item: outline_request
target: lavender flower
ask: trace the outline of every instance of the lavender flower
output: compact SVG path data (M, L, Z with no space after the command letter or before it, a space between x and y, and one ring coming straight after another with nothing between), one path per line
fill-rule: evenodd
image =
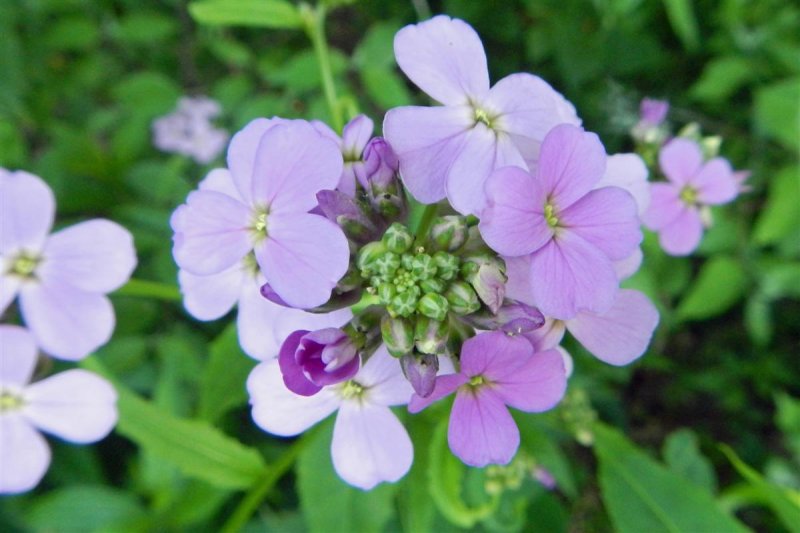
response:
M352 379L359 369L360 363L357 348L345 332L337 328L325 328L311 332L306 330L296 331L289 335L280 350L279 363L285 385L290 391L303 396L310 396L319 392L324 386L337 384Z
M194 158L198 163L205 164L211 162L221 153L228 139L227 131L213 127L211 120L220 114L221 109L218 103L210 99L203 97L190 98L184 97L179 100L177 111L153 121L154 146L159 149L166 152L182 154Z
M407 473L413 460L413 450L411 441L403 425L391 411L390 406L406 405L413 391L402 373L398 359L392 358L383 346L366 362L352 380L324 388L313 396L299 396L286 387L277 360L260 363L252 372L247 383L253 409L252 414L256 424L266 431L281 436L297 436L338 409L331 448L334 469L347 483L368 491L381 482L395 482Z
M735 175L728 161L718 156L704 163L703 150L695 141L683 138L676 138L663 147L659 154L659 165L668 181L664 183L656 183L651 186L652 202L642 219L646 227L658 232L660 245L670 255L688 255L698 246L702 237L704 213L708 212L709 206L723 204L731 201L739 194L742 179Z
M551 127L561 123L581 124L572 105L540 78L526 73L512 74L490 88L486 58L482 44L476 32L465 22L445 16L437 16L427 21L401 29L395 36L394 47L396 59L403 72L422 90L444 106L438 107L401 107L390 110L386 115L383 128L385 136L398 156L402 180L409 191L421 203L435 203L447 197L451 205L462 214L479 214L485 204L484 183L494 169L509 165L525 168L537 160L540 144Z
M184 206L180 207L172 221L175 232L173 254L179 266L193 275L217 274L238 264L252 251L267 281L281 299L293 307L307 309L325 303L330 297L331 291L348 269L349 247L345 235L338 226L324 217L308 212L317 205L316 195L320 190L336 188L342 172L342 156L335 144L322 136L305 121L293 121L256 119L235 135L228 150L228 165L239 199L220 192L200 190L190 193Z
M126 283L137 263L131 234L118 224L102 219L94 219L71 226L49 235L55 215L55 201L52 191L40 178L22 171L10 172L0 167L0 315L18 295L20 310L25 322L41 348L55 357L71 360L81 359L108 341L113 331L115 322L114 310L106 295Z
M50 449L39 431L47 432L70 442L84 444L100 440L108 434L117 422L116 393L107 381L89 372L79 369L66 371L29 385L37 360L36 342L28 331L18 326L0 325L0 437L0 494L10 494L28 491L37 485L47 470L51 459Z
M319 121L312 122L313 126L324 136L337 143L342 153L344 162L342 174L336 189L351 197L355 196L357 178L366 189L366 185L364 181L365 165L363 156L368 142L372 137L374 126L373 121L365 115L358 115L345 125L341 137L325 124Z
M660 145L667 138L667 132L663 126L670 107L669 102L667 101L648 98L644 98L641 102L640 107L640 118L637 124L632 128L631 133L634 139L640 142L656 144Z
M415 393L409 404L409 411L415 413L456 391L448 429L448 442L452 452L468 465L481 467L491 464L507 464L515 454L520 442L519 430L505 405L527 412L541 412L551 409L561 400L566 389L566 377L562 356L555 350L535 353L532 346L525 338L500 332L482 333L466 341L461 349L461 372L437 377L433 393L424 399Z
M636 211L636 203L628 192L616 187L593 188L604 175L606 158L604 149L597 136L570 125L559 125L545 137L535 177L516 167L505 167L494 172L485 186L489 202L481 216L480 231L487 244L497 252L510 257L530 257L530 281L537 307L547 316L564 319L574 316L583 309L602 313L612 305L619 284L612 261L625 259L635 251L642 238Z

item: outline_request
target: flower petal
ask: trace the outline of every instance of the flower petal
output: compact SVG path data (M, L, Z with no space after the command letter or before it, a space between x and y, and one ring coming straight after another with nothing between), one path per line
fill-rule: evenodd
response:
M585 348L599 359L609 364L620 366L628 364L639 357L646 351L655 328L659 321L659 313L647 296L636 290L623 289L618 292L612 307L601 315L583 312L566 322L568 330Z
M481 387L477 392L461 391L457 394L450 417L448 432L448 443L453 453L469 466L483 467L489 464L506 464L510 462L519 447L520 438L519 431L507 408L497 394L488 387Z
M238 263L253 247L252 239L249 228L252 223L250 210L242 203L225 194L211 191L194 191L188 196L186 207L182 208L173 218L173 229L177 232L174 237L173 255L179 267L197 275L215 274L227 269Z
M349 263L349 247L346 237L339 227L324 217L310 214L277 214L268 216L267 226L268 236L264 244L255 249L257 260L272 288L285 302L294 307L305 309L313 308L328 301L332 290L347 271Z
M506 267L506 274L507 278L506 287L506 297L526 304L535 306L531 285L531 255L526 255L517 257L503 257Z
M50 188L41 178L23 171L10 172L0 167L0 254L5 254L22 249L32 252L40 250L52 226L55 210L55 198Z
M703 156L701 148L695 141L685 138L678 137L671 140L666 145L662 147L659 153L659 164L662 171L669 181L679 186L692 182L695 176L700 169L703 163Z
M342 134L342 152L351 159L360 159L363 151L371 137L374 129L374 124L372 120L365 115L362 114L355 117L344 126Z
M324 388L314 396L300 396L288 390L284 383L277 359L273 359L262 363L254 368L247 380L247 387L252 407L252 415L256 424L267 432L281 436L292 436L300 434L335 411L339 407L341 400L332 387Z
M469 339L462 345L461 354L461 372L465 375L470 377L482 375L493 381L501 378L507 373L513 372L532 356L533 349L530 343L522 337L516 336L510 336L500 331L481 333Z
M409 402L408 407L409 412L413 413L417 413L423 410L433 403L453 393L461 386L469 381L470 378L460 373L437 376L433 392L428 396L424 398L415 393Z
M0 494L14 494L28 491L34 488L40 481L48 469L51 459L51 452L44 438L28 421L18 414L4 414L0 419Z
M655 183L650 186L651 200L648 208L641 217L642 223L649 229L657 231L675 221L684 208L684 204L680 198L680 189L674 185L669 183Z
M341 151L335 143L319 134L309 123L302 121L292 121L272 127L262 136L256 156L253 181L253 201L268 206L271 214L286 213L305 213L317 206L316 193L324 189L335 189L342 174L343 162Z
M689 254L696 249L702 239L703 229L702 219L697 209L687 207L682 209L678 217L671 223L660 229L659 234L659 242L661 246L667 253L677 256L683 256Z
M626 153L607 156L606 172L599 182L595 185L595 189L612 186L622 188L631 194L636 202L638 215L640 215L646 211L650 201L650 185L648 181L648 170L641 157L633 153Z
M386 113L383 127L384 135L398 157L401 180L414 198L423 203L432 203L440 201L446 196L445 185L448 174L453 163L462 151L468 132L474 124L469 106L449 107L422 107L410 106L391 109Z
M388 407L372 404L367 402L345 401L338 412L334 428L331 450L334 468L339 476L348 483L364 490L370 490L382 482L396 482L406 474L410 468L413 460L413 449L411 441L405 428Z
M479 100L489 89L489 79L486 57L480 38L472 27L460 20L440 15L421 23L404 27L395 35L394 50L397 63L410 80L426 93L439 102L449 105L465 104L472 100Z
M368 389L367 396L369 402L376 405L392 406L397 405L404 405L408 403L414 391L410 384L403 374L398 358L392 357L385 346L381 346L366 362L355 377L354 380Z
M740 188L729 162L722 158L714 158L706 163L699 172L693 179L693 184L697 189L697 197L700 202L704 204L715 205L727 203L732 200L738 195Z
M227 162L235 187L238 191L238 199L248 205L252 203L253 177L257 151L262 137L266 131L279 124L287 122L286 120L278 118L269 119L257 118L250 122L232 137L227 154Z
M178 273L178 279L186 310L195 318L204 321L217 319L229 312L238 300L244 278L245 273L241 264L237 264L219 273L205 276L197 276L181 269Z
M532 344L535 352L540 352L556 348L563 338L566 330L565 325L563 321L547 317L543 326L537 329L523 334L528 341Z
M567 377L563 357L558 350L553 349L536 353L513 372L505 372L503 376L498 378L494 389L503 401L507 405L526 412L541 412L549 410L559 403L563 397L567 387Z
M118 224L104 219L94 219L71 226L54 233L47 239L43 252L43 261L36 270L37 274L44 283L56 282L70 285L76 288L90 292L107 293L115 290L128 281L137 263L136 252L131 233Z
M214 168L206 176L198 185L198 189L204 191L212 191L225 194L245 204L233 180L232 174L228 169L222 168Z
M16 297L22 284L22 280L20 277L13 275L0 274L0 316L4 313L7 308ZM0 272L6 272L9 267L7 264L7 258L0 256Z
M571 231L562 231L555 239L533 254L531 265L531 277L534 299L542 314L553 318L564 319L573 317L580 309L587 309L602 313L612 305L614 296L618 288L618 281L611 262L604 253Z
M567 228L600 250L612 260L620 260L629 256L641 242L643 237L637 215L635 199L626 191L617 187L606 187L591 191L569 207L560 213L560 225Z
M90 293L62 284L32 284L24 287L20 295L20 309L26 324L42 350L57 358L75 361L83 358L107 342L111 337L115 323L114 310L108 298L100 294Z
M90 443L103 439L116 425L118 418L116 405L117 393L108 381L90 372L80 369L73 369L55 375L30 385L24 392L26 403L23 412L25 417L41 430L75 443Z
M586 132L580 128L569 124L563 124L555 127L548 133L542 144L535 177L542 182L546 195L559 211L566 209L592 189L605 173L606 156L604 147L595 133Z
M620 260L614 262L614 268L618 279L623 280L628 278L635 274L639 269L643 260L643 253L641 247L637 247L629 256Z
M38 359L37 348L33 336L25 329L19 326L2 324L0 328L0 369L0 385L10 385L22 388L29 383L32 376Z

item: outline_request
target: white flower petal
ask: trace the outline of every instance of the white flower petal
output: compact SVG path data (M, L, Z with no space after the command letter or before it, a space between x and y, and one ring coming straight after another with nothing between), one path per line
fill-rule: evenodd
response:
M36 486L45 474L49 466L51 458L51 452L44 438L23 418L18 414L1 414L0 419L0 494L12 494L24 492L30 490Z
M33 336L24 328L13 325L0 325L0 385L10 385L22 388L29 382L33 374L37 360L37 349Z
M32 252L40 250L51 228L55 212L55 199L51 190L41 178L23 171L10 172L0 167L0 253L4 254L22 249Z

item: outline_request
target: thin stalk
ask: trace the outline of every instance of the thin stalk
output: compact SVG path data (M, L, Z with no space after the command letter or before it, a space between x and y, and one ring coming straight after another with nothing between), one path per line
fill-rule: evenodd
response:
M181 301L181 294L178 287L164 283L146 280L132 279L123 286L113 293L114 295L125 296L143 297L169 301Z
M426 206L421 217L420 221L415 233L416 240L419 242L424 240L427 236L430 229L437 214L438 204L434 203Z
M306 5L302 12L305 23L305 29L314 49L320 71L324 94L329 108L334 129L341 133L343 126L342 110L336 92L332 69L329 49L325 33L325 18L326 14L324 6L320 4L315 8Z

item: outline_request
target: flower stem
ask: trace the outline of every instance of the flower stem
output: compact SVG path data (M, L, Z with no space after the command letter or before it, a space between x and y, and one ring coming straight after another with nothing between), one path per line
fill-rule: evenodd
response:
M182 297L178 287L164 283L146 280L130 279L126 284L113 293L114 295L125 296L143 297L171 301L180 301Z
M426 238L436 216L438 208L438 204L434 203L426 206L423 212L415 232L416 241L422 241Z
M306 435L293 443L289 449L279 458L253 486L221 528L221 533L236 533L244 527L274 486L292 466L309 440Z
M325 97L330 111L332 124L335 131L341 133L343 125L342 111L336 91L331 64L331 58L325 34L325 7L321 4L314 8L306 5L302 7L301 13L304 19L306 32L313 45L319 68Z

